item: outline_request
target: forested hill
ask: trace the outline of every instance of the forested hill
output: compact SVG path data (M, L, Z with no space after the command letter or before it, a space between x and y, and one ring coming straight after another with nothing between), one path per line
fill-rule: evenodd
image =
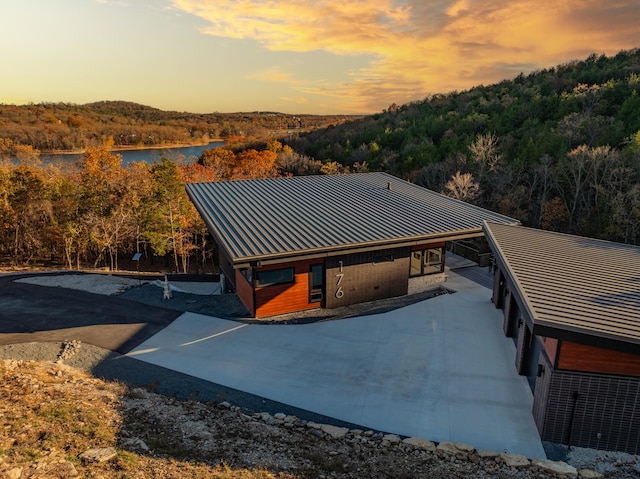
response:
M356 169L384 170L426 186L518 218L528 225L640 244L640 49L621 52L613 57L593 55L583 61L572 62L487 86L479 86L466 91L434 95L422 101L400 106L392 105L381 113L353 122L302 136L291 145L296 151L327 163L334 162Z
M343 115L294 115L270 112L196 114L183 112L165 111L135 103L120 101L103 101L82 105L59 103L46 103L20 106L0 104L0 137L19 145L28 145L43 152L84 150L89 147L96 147L112 141L114 147L139 147L160 145L201 144L214 139L238 136L245 139L264 138L272 134L306 131L337 124L356 118Z

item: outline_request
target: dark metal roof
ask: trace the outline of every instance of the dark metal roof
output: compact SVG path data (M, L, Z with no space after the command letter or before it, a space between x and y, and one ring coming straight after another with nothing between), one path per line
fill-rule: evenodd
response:
M374 247L452 235L474 234L481 235L483 221L514 223L513 219L452 199L384 173L367 173L363 174L330 175L186 184L187 192L210 230L235 264L250 261L287 257L366 247Z
M640 344L640 247L522 227L487 223L485 227L486 236L498 262L513 282L533 322L534 329L563 331Z

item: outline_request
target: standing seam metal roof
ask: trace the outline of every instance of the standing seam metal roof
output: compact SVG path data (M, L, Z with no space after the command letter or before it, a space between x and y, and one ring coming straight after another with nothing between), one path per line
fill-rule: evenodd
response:
M486 236L500 262L504 265L525 303L535 327L537 325L615 339L640 345L640 247L522 227L487 223L485 227Z
M385 242L420 240L450 234L481 233L484 220L502 223L517 223L516 220L452 199L384 173L363 173L365 174L331 175L186 184L187 192L207 225L234 262L263 259L289 254L299 254L373 245Z

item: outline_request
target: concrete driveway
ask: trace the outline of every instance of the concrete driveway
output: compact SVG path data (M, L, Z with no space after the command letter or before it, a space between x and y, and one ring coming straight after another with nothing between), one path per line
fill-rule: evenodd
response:
M440 441L466 442L480 449L490 449L541 458L545 456L531 413L532 397L525 378L517 375L514 366L515 348L512 340L504 337L501 327L503 314L490 303L491 290L451 272L446 286L458 292L440 296L387 313L306 325L245 324L187 312L130 352L128 356L232 388L376 430Z

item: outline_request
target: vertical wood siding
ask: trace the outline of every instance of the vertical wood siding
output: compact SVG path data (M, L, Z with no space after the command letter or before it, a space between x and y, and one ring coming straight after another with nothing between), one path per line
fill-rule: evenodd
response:
M405 247L380 251L360 253L326 258L326 308L333 308L404 295L408 293L408 285L410 265L410 247ZM374 262L376 258L384 256L393 257L393 261L385 262Z

